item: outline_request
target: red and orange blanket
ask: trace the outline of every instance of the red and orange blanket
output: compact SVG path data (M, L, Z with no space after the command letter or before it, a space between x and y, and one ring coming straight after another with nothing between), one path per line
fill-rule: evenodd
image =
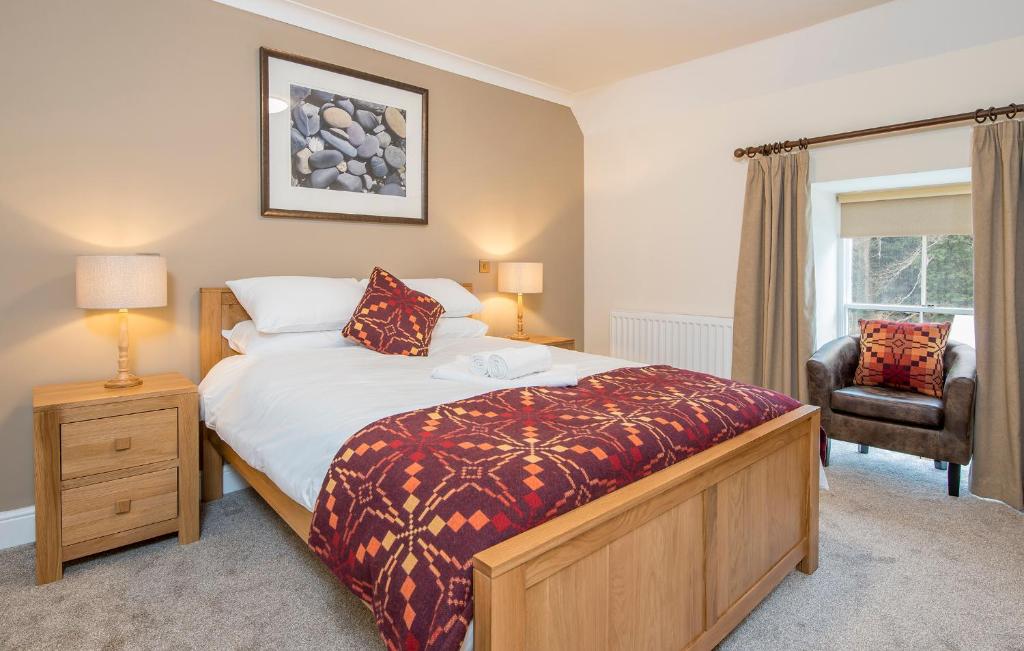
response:
M620 369L582 379L577 387L505 389L450 403L384 418L364 428L344 445L329 468L315 510L308 543L336 577L370 605L389 649L459 649L473 614L472 557L480 551L801 406L799 402L779 393L665 365Z

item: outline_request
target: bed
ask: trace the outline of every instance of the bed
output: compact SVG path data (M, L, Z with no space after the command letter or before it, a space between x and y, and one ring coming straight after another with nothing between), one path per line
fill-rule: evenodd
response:
M617 648L712 649L792 570L813 573L817 566L818 538L819 419L817 408L803 406L475 554L473 558L473 644L475 649L613 649ZM240 435L246 419L219 414L203 425L203 500L221 497L222 465L226 460L305 542L311 527L311 485L315 485L316 451L292 465L304 465L305 483L292 481L288 472L266 461L281 455L254 456ZM204 379L224 359L234 355L220 332L249 317L228 288L201 289L200 362ZM629 363L578 354L581 375ZM215 371L226 376L221 387L243 378L241 369L233 379L229 367L244 367L248 362L230 360ZM283 362L261 369L266 378L296 372ZM421 402L450 396L418 396ZM309 390L297 390L292 399L307 395ZM409 403L406 409L430 405ZM224 437L215 429L223 422Z

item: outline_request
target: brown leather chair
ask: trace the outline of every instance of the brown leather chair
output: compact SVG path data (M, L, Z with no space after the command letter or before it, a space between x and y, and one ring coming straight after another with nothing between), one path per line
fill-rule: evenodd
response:
M854 377L859 357L859 337L846 336L824 345L807 362L809 397L811 403L821 408L821 421L827 437L859 444L863 454L872 446L933 459L938 469L948 464L948 491L951 496L959 496L961 465L969 463L972 453L973 409L976 384L976 354L970 345L949 341L944 354L945 378L942 398L937 398L917 393L886 388L854 385Z

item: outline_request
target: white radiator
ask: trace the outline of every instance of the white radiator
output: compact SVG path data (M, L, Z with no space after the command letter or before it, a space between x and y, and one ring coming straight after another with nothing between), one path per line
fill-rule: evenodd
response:
M657 313L613 311L611 315L610 340L610 356L651 364L665 364L728 378L731 373L731 364L733 320L726 318Z

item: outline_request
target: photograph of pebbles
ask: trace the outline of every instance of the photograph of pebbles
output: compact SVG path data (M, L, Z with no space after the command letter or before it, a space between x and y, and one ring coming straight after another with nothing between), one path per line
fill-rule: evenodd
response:
M260 47L260 215L267 217L428 225L428 90L402 81L295 54Z
M294 187L406 197L406 113L402 109L303 86L290 85L291 148L291 182Z

